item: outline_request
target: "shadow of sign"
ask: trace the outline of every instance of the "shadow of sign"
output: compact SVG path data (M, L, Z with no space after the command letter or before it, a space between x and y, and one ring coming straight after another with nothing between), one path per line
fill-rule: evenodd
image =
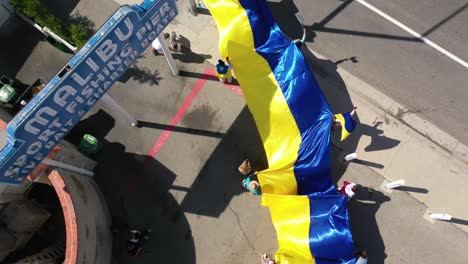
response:
M95 169L95 174L94 178L104 196L112 215L113 247L113 256L121 263L134 263L135 259L127 253L127 243L129 229L152 229L152 235L144 247L144 254L139 256L138 263L153 263L156 258L160 261L166 263L195 263L195 246L191 234L191 227L179 204L169 191L173 186L176 174L158 161L147 155L127 152L124 145L120 143L107 141L106 137L115 125L115 119L103 110L98 110L97 112L80 121L65 138L76 145L85 133L91 134L96 137L102 146L101 150L92 156L98 163ZM174 257L174 251L179 253Z

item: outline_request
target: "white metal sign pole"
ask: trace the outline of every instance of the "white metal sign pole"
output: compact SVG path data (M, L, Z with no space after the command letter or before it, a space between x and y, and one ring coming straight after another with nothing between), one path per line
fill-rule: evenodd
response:
M110 107L126 119L130 122L132 126L136 127L138 124L138 122L135 117L130 114L111 97L107 94L107 93L103 95L100 100L104 103Z
M174 76L178 76L179 75L179 71L177 67L170 51L164 38L163 34L161 34L157 37L160 43L163 50L163 52L168 63Z
M51 159L45 158L42 162L45 164L55 167L56 167L79 173L88 176L93 176L94 174L94 172L81 168Z

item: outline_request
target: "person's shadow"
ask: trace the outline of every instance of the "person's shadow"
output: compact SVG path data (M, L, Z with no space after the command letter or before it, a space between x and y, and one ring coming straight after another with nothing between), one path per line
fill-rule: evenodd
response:
M178 35L179 41L178 39L178 43L182 46L180 52L173 52L172 54L173 58L182 62L187 63L195 63L199 64L205 62L205 60L210 59L212 56L208 54L200 54L194 53L191 49L191 47L190 40L185 37L182 35Z
M384 135L384 131L378 127L383 123L381 122L377 122L371 126L364 124L360 124L357 132L361 135L365 135L371 137L371 143L363 149L367 152L389 149L395 147L399 145L400 141L395 139L390 138Z
M349 203L348 207L350 223L354 241L355 241L355 247L361 249L367 249L371 263L378 264L383 264L386 257L384 242L380 233L377 222L376 217L377 212L383 203L390 201L390 198L381 192L363 186L359 186L357 193Z

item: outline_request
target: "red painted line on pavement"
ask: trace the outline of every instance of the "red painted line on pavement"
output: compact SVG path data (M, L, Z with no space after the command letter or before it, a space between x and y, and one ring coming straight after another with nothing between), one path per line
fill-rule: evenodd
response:
M186 111L192 102L206 82L207 78L201 77L197 82L190 93L186 98L180 107L176 114L172 119L169 124L170 128L178 124L184 115ZM150 152L149 151L149 156L153 158L158 154L162 147L166 142L173 130L169 129L164 131L162 135L157 139ZM214 70L208 67L203 74L205 76L211 74Z
M188 108L191 104L200 91L201 89L210 78L210 76L217 76L213 68L206 68L202 76L198 80L187 97L179 108L177 112L169 123L169 127L173 127L178 124L185 114ZM155 142L148 155L143 163L143 170L147 170L152 162L153 158L155 158L167 141L171 133L172 133L172 129L169 128L162 133ZM142 179L143 174L137 174L132 179L127 190L125 197L125 203L128 204L128 199L130 195L136 192L139 185ZM238 95L243 96L243 93L240 86L232 84L225 83L224 85Z
M230 84L226 84L225 82L225 86L229 88L235 93L241 96L243 96L243 92L240 87L241 86Z
M198 94L209 78L209 75L213 74L214 70L211 68L206 68L202 76L196 83L189 94L184 101L170 122L169 126L174 126L178 124L184 115L190 105L194 99ZM151 163L154 157L159 153L161 149L164 145L172 132L172 129L167 129L159 136L143 163L143 170L147 170ZM132 179L127 190L125 197L125 203L127 203L129 195L135 192L138 186L142 179L143 174L136 174Z

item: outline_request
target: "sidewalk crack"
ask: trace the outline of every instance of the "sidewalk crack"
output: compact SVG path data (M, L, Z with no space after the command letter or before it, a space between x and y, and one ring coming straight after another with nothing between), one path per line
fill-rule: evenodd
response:
M236 218L236 220L244 237L247 241L249 245L253 251L257 251L256 249L249 239L240 221L238 213L232 208L228 202L227 198L225 193L223 193L223 195L224 201L226 205L235 216Z

